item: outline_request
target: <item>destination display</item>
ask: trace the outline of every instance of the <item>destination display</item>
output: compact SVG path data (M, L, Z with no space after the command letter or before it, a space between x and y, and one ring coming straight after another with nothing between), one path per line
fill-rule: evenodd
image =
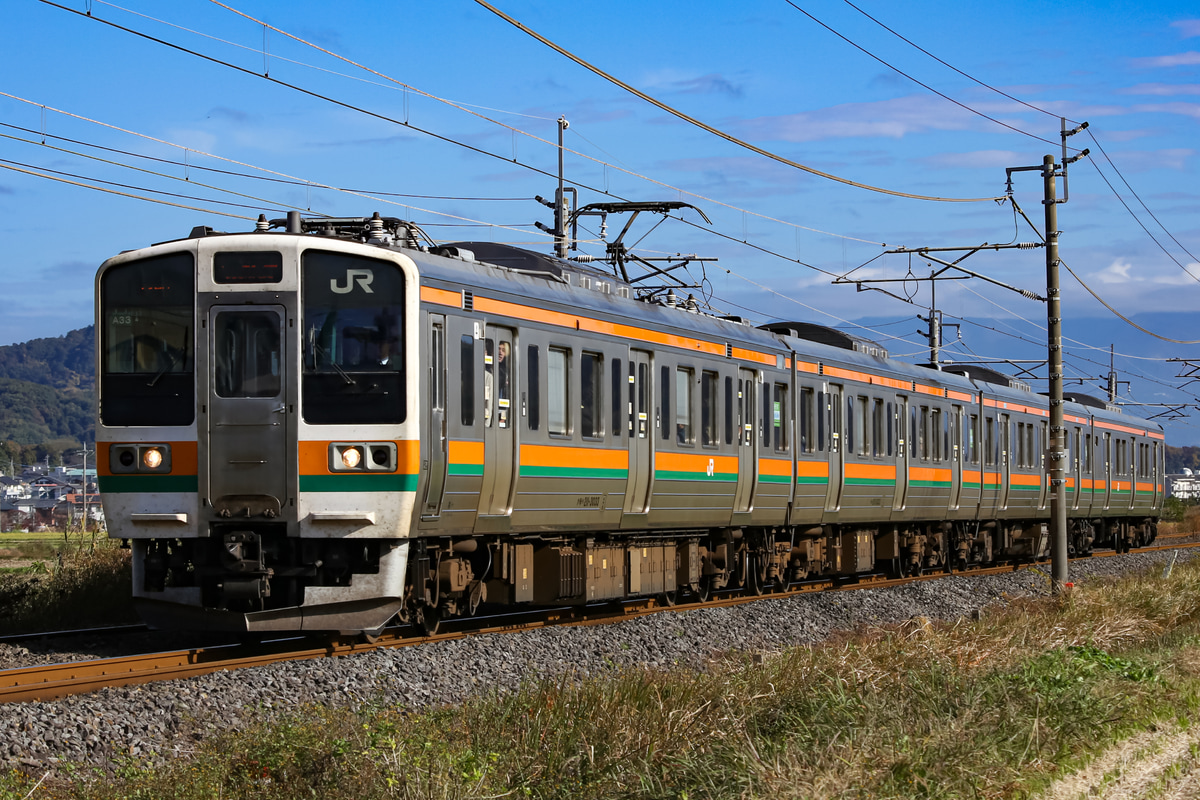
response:
M282 277L282 258L280 253L264 251L262 252L221 252L214 255L213 270L213 278L216 283L229 284L268 283L279 283Z

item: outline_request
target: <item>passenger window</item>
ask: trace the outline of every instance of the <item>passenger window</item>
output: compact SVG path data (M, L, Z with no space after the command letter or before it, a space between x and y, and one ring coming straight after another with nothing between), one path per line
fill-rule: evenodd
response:
M774 398L772 411L774 448L778 452L787 452L790 445L788 433L788 386L777 382L774 386Z
M724 383L725 387L725 444L730 446L733 442L734 411L733 392L733 379L727 376Z
M430 398L431 408L438 411L444 411L444 388L445 380L443 372L445 367L444 362L444 332L441 323L434 323L431 328L430 346L431 350L431 361Z
M920 459L927 460L931 457L930 436L930 409L923 405L920 409L919 445Z
M988 416L985 420L985 429L984 452L986 465L996 465L995 440L995 419Z
M813 427L814 399L814 390L809 387L801 387L800 392L800 442L799 447L802 452L813 452Z
M602 357L598 354L583 352L581 356L580 373L581 388L580 393L581 421L581 435L585 438L594 439L602 436L603 428L601 416L603 407L602 398Z
M469 427L475 425L475 383L474 379L475 347L475 338L470 335L462 335L460 342L460 377L461 425Z
M484 410L485 426L491 427L494 418L500 428L508 428L510 420L511 394L511 371L510 344L505 341L498 341L491 338L485 340L485 383L484 387L485 397Z
M565 436L570 433L569 406L569 351L558 348L550 348L548 354L548 409L548 433L555 436Z
M844 452L848 454L855 452L855 442L857 433L855 415L855 409L854 398L849 395L846 399L845 435L844 444Z
M868 411L870 398L859 396L855 405L855 427L859 435L859 445L857 451L860 455L869 455L871 448L871 438L870 419Z
M773 426L773 418L771 388L771 384L765 380L762 385L762 444L764 449L771 446Z
M703 446L715 446L719 444L717 434L718 375L714 372L704 371L702 375L701 392L701 438Z
M816 394L817 401L816 404L817 442L816 448L820 453L825 451L826 406L825 393L821 391Z
M680 444L690 444L694 442L694 434L692 418L692 390L693 370L679 366L676 370L676 393L675 408L676 442Z
M872 455L878 457L883 455L886 446L884 428L884 402L880 399L874 399L872 409Z
M540 393L539 389L540 375L539 348L535 345L530 345L527 350L527 356L526 371L528 379L528 393L527 414L529 430L537 431L540 423Z
M670 367L663 365L660 370L661 409L660 413L661 435L664 440L669 440L671 437L671 430L672 408L670 402Z
M623 415L621 411L623 373L621 359L612 359L611 374L611 394L612 402L611 430L614 438L620 438L622 431L622 421Z

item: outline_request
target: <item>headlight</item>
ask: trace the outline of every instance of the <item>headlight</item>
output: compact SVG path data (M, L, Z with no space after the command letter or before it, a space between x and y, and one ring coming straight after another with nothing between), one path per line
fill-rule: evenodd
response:
M394 472L398 469L397 446L394 442L332 442L329 448L329 467L332 472Z
M144 450L142 454L142 461L146 468L150 470L155 470L159 468L163 462L163 456L161 451L157 448L152 447Z
M112 474L125 474L148 473L166 474L171 472L171 451L170 444L112 444L109 449L109 467Z

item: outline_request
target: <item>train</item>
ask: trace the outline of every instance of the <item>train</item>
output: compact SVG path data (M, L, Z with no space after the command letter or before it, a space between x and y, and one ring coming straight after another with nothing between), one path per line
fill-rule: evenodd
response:
M693 299L646 291L596 266L491 241L436 245L415 224L390 217L306 218L293 213L232 234L197 226L187 237L121 253L103 263L96 275L98 480L109 532L132 549L134 603L151 627L244 632L374 632L400 622L435 632L442 621L497 610L707 597L714 592L768 593L814 579L854 580L1038 559L1048 552L1052 492L1047 478L1048 398L1019 380L974 364L904 364L871 340L808 322L780 321L756 326L739 317L707 313ZM1075 393L1066 397L1068 536L1072 554L1145 545L1154 539L1165 493L1163 429L1095 398Z

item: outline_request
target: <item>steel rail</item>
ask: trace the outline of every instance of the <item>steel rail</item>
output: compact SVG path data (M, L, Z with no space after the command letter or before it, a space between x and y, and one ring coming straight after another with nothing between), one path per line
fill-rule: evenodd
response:
M901 578L873 575L803 582L760 594L745 593L725 594L700 602L669 604L653 597L609 606L559 608L494 617L492 624L477 625L481 618L448 622L451 629L431 635L413 635L408 627L390 628L371 640L335 639L319 643L312 637L287 637L249 645L231 645L45 665L0 671L0 703L55 699L110 688L201 676L219 671L269 665L277 662L348 656L386 648L398 648L471 636L531 630L539 627L605 624L667 610L679 612L736 606L765 599L782 599L818 592L886 588L951 576L975 577L1015 572L1048 564L1048 560L958 570L943 569ZM1140 553L1200 547L1200 541L1137 548L1129 552ZM1098 551L1091 558L1120 555L1114 551Z

